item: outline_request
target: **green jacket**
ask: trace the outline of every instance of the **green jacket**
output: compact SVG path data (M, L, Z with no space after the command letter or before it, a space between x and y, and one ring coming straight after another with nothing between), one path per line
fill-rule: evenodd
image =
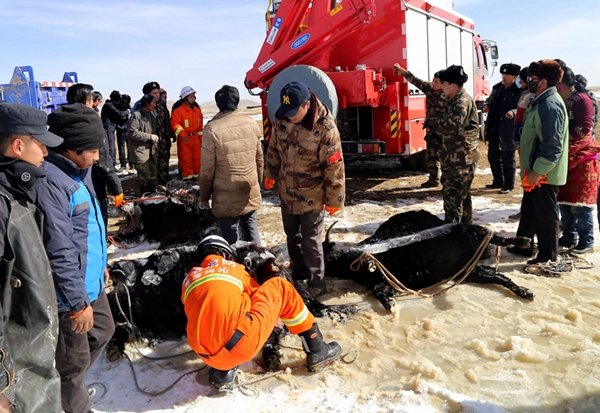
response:
M525 120L522 131L520 147L521 178L525 170L529 171L533 170L539 174L547 176L548 183L552 185L565 185L568 169L568 117L565 105L555 87L551 87L533 99L525 113Z

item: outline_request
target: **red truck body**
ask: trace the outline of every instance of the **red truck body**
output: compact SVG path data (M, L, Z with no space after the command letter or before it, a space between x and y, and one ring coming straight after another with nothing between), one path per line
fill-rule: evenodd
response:
M397 62L424 80L432 79L434 73L452 64L461 64L470 76L465 88L479 102L483 102L490 92L488 73L491 65L487 53L490 44L474 33L474 22L456 12L451 7L419 0L282 0L271 5L267 15L267 35L253 68L247 72L245 84L251 94L260 94L262 100L265 138L268 142L281 84L273 91L274 81L292 67L307 67L309 73L306 78L297 79L309 84L324 81L333 84L330 101L325 99L336 117L346 154L393 154L410 155L425 149L423 122L425 115L425 98L418 89L393 73L392 66ZM312 68L324 74L318 79L312 79Z

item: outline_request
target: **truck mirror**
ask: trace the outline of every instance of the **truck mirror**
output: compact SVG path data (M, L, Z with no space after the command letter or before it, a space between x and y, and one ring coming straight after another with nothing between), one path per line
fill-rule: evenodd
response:
M497 45L492 45L490 48L490 53L491 57L493 60L497 60L499 58L499 54Z

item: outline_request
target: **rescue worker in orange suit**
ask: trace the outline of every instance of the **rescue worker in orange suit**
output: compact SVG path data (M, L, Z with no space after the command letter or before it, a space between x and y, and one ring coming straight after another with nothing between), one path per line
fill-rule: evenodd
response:
M197 178L199 174L201 154L201 147L203 128L203 116L199 105L196 101L196 92L191 86L186 86L181 89L180 100L173 105L171 117L171 127L175 134L177 139L177 152L180 177L186 179Z
M337 342L326 343L312 315L291 283L278 276L269 277L261 285L249 275L244 266L233 261L234 251L224 238L210 234L199 243L198 250L201 261L200 265L191 269L184 280L182 287L182 300L187 318L187 335L189 344L199 357L210 367L208 373L209 383L218 388L230 385L233 381L237 366L250 360L260 351L280 318L291 333L299 335L307 356L307 367L310 372L332 363L340 356L341 348Z

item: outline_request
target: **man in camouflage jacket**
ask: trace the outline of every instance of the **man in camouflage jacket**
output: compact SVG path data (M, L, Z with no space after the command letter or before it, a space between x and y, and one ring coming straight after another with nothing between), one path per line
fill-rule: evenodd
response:
M479 139L479 127L476 107L473 100L462 87L468 78L462 67L453 65L440 72L440 79L442 83L442 89L447 102L443 116L433 123L433 127L438 131L442 138L442 190L446 223L450 222L472 224L472 205L470 191L479 155L477 148Z
M322 234L324 218L323 209L331 215L343 207L345 196L345 175L340 136L331 113L302 82L290 82L281 89L281 105L277 111L273 137L270 141L266 160L265 189L272 189L277 179L284 228L287 238L288 251L292 265L292 276L296 279L308 279L309 290L317 296L325 291L324 280L324 261L322 245Z
M426 188L437 187L439 184L439 168L442 146L442 142L441 138L437 132L432 126L436 119L441 119L445 110L446 105L446 101L441 89L441 83L439 77L440 72L435 72L432 82L423 81L396 63L394 66L394 73L403 76L406 80L414 85L424 93L426 98L426 118L423 127L429 128L425 137L427 145L425 156L426 166L429 173L429 179L420 186Z

